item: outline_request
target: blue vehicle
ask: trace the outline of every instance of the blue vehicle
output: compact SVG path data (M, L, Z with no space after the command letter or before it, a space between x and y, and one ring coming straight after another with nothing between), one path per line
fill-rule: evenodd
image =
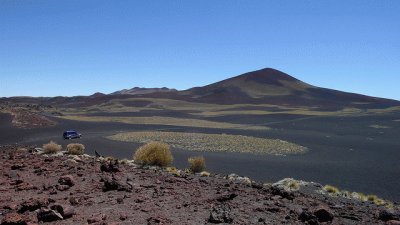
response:
M67 130L69 131L64 131L63 136L64 139L68 139L81 138L82 136L81 134L74 130Z

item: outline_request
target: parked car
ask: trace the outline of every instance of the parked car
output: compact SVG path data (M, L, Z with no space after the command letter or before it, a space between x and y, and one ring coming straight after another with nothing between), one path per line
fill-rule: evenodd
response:
M69 131L64 131L63 136L64 139L68 139L81 138L82 136L81 134L74 130L67 130Z

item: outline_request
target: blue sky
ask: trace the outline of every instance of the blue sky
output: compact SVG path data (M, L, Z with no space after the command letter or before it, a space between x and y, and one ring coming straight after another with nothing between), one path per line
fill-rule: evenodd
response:
M361 0L357 1L299 1L295 0L257 1L234 0L170 1L145 1L21 0L0 0L0 96L29 96L88 95L98 91L108 93L121 89L137 86L146 87L168 87L182 89L204 85L246 72L267 67L276 68L314 85L376 96L399 99L400 69L400 1Z

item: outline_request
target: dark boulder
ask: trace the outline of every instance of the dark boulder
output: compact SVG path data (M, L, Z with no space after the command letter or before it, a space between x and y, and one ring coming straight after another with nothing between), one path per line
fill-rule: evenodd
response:
M113 175L111 176L103 176L101 180L103 183L103 191L105 192L115 190L120 191L124 191L131 192L133 188L131 184L130 186L130 182L125 182L119 177Z
M316 207L313 211L313 213L320 223L321 222L328 222L332 221L334 217L330 209L326 207L322 206L318 206L320 207Z
M63 218L61 214L54 210L50 209L42 209L38 211L37 216L38 221L49 222L60 220L63 220Z
M75 213L74 207L72 206L66 205L56 204L52 206L51 205L51 209L56 211L61 214L64 219L72 217Z

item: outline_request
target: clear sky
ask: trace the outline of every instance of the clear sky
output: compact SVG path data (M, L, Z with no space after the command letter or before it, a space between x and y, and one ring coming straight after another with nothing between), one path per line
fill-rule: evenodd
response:
M112 0L0 0L0 96L55 96L88 95L98 91L106 93L137 86L144 87L167 87L181 89L204 85L250 71L267 67L276 68L306 82L319 86L382 97L400 99L400 1L396 0L350 0L299 1L235 0L124 1Z

